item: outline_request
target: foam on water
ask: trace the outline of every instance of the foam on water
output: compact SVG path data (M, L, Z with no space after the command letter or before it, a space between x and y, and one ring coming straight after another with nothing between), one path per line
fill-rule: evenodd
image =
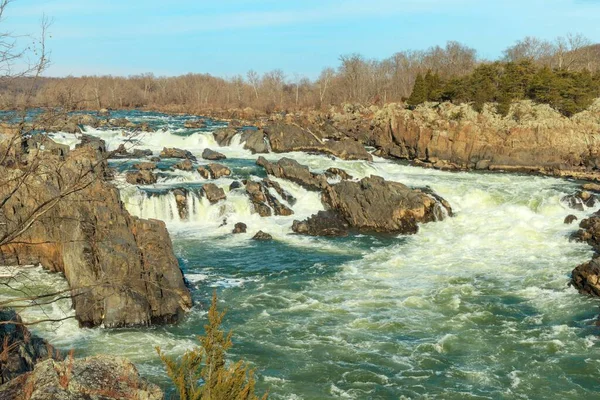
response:
M323 208L318 194L281 179L276 181L297 199L293 216L263 218L254 213L243 189L228 190L230 183L249 170L248 164L233 167L233 176L215 182L227 192L227 199L213 205L193 191L188 198L189 219L181 220L173 193L151 194L147 190L181 186L198 189L206 181L196 174L176 171L163 174L158 185L137 188L120 181L123 201L132 215L166 220L187 278L194 284L194 298L201 304L177 327L114 331L72 329L55 334L43 327L35 328L63 347L75 346L83 354L99 351L128 356L138 363L143 373L166 385L165 375L151 347L158 344L174 355L193 345L193 335L201 331L205 315L203 305L217 286L221 304L229 309L225 326L234 330L233 358L243 357L256 366L263 377L258 387L269 387L271 399L396 398L464 398L575 399L596 396L600 389L597 377L600 371L597 329L593 325L597 303L567 287L571 269L592 256L588 246L567 239L575 227L562 224L567 213L582 219L591 211L568 210L559 198L576 190L576 183L544 177L474 173L450 173L401 165L375 157L374 162L340 160L314 154L266 154L271 161L286 155L320 173L331 166L344 169L356 179L375 174L414 187L428 186L451 203L456 216L421 226L419 234L408 237L358 235L343 239L312 238L293 235L290 229L293 219L303 219ZM181 121L169 119L170 131L142 137L138 148L182 147L199 155L205 146L216 146L209 132L179 132ZM244 149L237 135L230 146L217 149L237 161L257 158ZM89 131L116 146L124 140L119 132ZM260 229L274 236L274 242L257 243L249 239ZM247 223L248 234L231 235L235 222ZM250 179L261 179L251 173Z

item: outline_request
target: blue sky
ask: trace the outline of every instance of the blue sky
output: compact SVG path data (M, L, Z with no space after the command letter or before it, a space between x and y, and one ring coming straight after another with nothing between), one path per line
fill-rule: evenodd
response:
M54 18L48 45L52 52L52 65L46 73L52 76L95 74L125 75L150 72L160 75L176 75L191 72L199 72L228 77L254 69L260 73L281 67L289 77L298 74L314 78L324 66L337 66L339 55L358 52L369 58L385 58L400 50L424 48L451 40L456 40L475 48L483 58L497 58L504 48L527 35L550 39L570 32L583 34L595 42L600 42L600 0L319 0L161 0L15 0L6 11L3 29L18 34L37 32L42 14Z

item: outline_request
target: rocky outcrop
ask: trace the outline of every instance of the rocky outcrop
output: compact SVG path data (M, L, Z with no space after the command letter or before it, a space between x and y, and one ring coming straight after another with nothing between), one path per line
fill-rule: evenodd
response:
M329 210L327 211L320 211L316 214L303 221L296 220L293 222L292 229L295 233L313 236L348 236L349 224L335 211Z
M202 158L207 160L211 160L213 161L226 159L226 156L220 152L214 151L208 148L205 148L202 154Z
M572 272L571 285L576 288L579 292L596 296L600 296L600 257L597 256L600 254L600 210L588 218L582 220L579 226L581 228L572 236L575 240L588 243L594 250L595 256L591 261L578 266Z
M72 299L77 319L82 326L123 327L175 322L191 304L191 296L185 285L165 224L161 221L140 219L132 216L125 210L116 187L105 180L108 171L104 153L94 143L77 148L63 158L50 153L32 154L24 148L12 168L0 165L0 174L7 178L19 176L25 163L38 162L35 172L28 179L27 185L19 186L0 210L0 237L15 237L0 247L0 265L23 265L40 264L49 270L63 273L72 290ZM14 189L10 185L0 186L0 195L5 196Z
M134 365L124 358L109 356L95 356L81 359L68 358L64 361L48 360L38 363L32 371L22 375L4 385L0 386L0 398L4 399L43 400L76 400L80 399L93 400L118 400L129 399L162 400L165 396L160 388L140 377L139 373Z
M36 363L41 360L54 358L60 361L61 358L52 346L43 339L32 334L27 328L18 314L12 310L0 310L0 342L3 346L0 361L0 384L3 384L26 372L32 371ZM2 393L0 388L0 399Z
M362 144L350 138L346 137L339 140L330 140L324 141L314 133L297 125L285 123L278 122L267 125L264 129L269 141L272 151L278 153L298 151L323 153L330 154L343 159L356 160L372 160L372 156L368 153Z
M126 180L129 184L136 185L148 185L153 184L157 182L157 177L152 171L143 169L145 170L133 171L128 171L126 174Z
M417 233L419 223L423 223L435 221L445 214L451 213L451 209L441 212L440 208L446 208L438 200L420 191L411 189L401 183L386 181L382 177L372 176L363 179L359 182L345 181L329 186L323 193L323 202L331 209L336 211L351 227L360 231L389 232L407 234Z
M261 156L256 163L266 169L267 174L280 178L289 180L309 190L323 190L329 186L326 177L322 175L310 172L309 168L292 159L286 157L282 158L275 163L271 163Z
M162 158L172 158L187 159L196 162L197 160L196 158L190 151L176 148L168 148L164 147L160 154L161 159Z

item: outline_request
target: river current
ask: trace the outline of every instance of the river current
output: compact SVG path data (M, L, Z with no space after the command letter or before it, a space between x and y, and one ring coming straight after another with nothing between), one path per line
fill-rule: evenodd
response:
M600 398L600 346L595 322L599 302L581 295L567 286L572 268L592 257L589 246L568 240L576 225L563 225L565 215L574 214L581 219L592 211L575 212L560 202L561 197L577 190L577 183L553 178L509 174L453 173L408 166L375 157L374 161L345 161L325 156L297 153L265 155L271 161L287 155L319 173L330 167L342 168L356 178L375 175L416 187L428 186L449 201L455 211L455 217L421 226L418 235L354 235L344 238L313 238L292 234L292 220L303 219L323 209L319 196L285 180L276 180L297 199L292 216L259 217L242 191L228 189L232 181L266 176L263 169L254 165L257 157L241 147L238 136L229 147L219 147L210 132L224 124L208 120L206 129L184 129L183 123L193 117L127 111L119 114L138 122L146 122L159 131L140 135L138 149L152 149L156 156L163 147L177 147L192 151L202 165L201 152L207 147L225 154L233 176L214 181L227 192L228 199L213 205L192 193L206 181L196 172L167 170L175 160L163 160L157 185L137 187L125 183L123 173L135 160L118 160L110 163L120 172L116 177L125 206L134 215L166 221L182 268L192 287L196 306L179 326L116 330L78 329L75 321L36 326L32 329L63 350L74 348L79 356L102 353L126 356L136 363L143 375L169 390L169 383L153 347L158 346L173 356L196 344L195 335L202 333L211 292L217 290L220 308L227 309L225 327L234 331L234 345L229 358L248 360L257 371L259 392L269 389L271 399L565 399ZM66 284L60 277L32 267L23 285L55 288ZM174 196L167 191L175 186L192 189L188 200L189 218L180 220ZM85 132L105 139L110 151L125 140L121 130L98 130L88 127ZM61 302L44 311L51 315L70 314L69 303ZM259 229L272 235L275 240L264 242L250 240ZM235 235L230 233L237 222L247 223L248 233ZM55 134L57 140L74 145L77 140L73 134ZM23 312L25 319L44 315L37 308Z

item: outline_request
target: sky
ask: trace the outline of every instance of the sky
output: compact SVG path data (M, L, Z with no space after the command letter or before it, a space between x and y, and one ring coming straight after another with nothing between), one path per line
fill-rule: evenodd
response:
M87 75L129 75L149 72L170 76L188 73L206 73L229 78L252 69L260 73L279 68L289 77L300 76L315 78L324 67L338 67L340 55L358 53L368 58L384 59L401 50L421 49L455 40L477 49L479 56L490 59L500 57L503 49L526 36L550 39L570 33L580 33L595 42L600 42L600 0L292 0L14 0L6 9L0 32L9 31L16 35L37 34L43 14L53 20L46 43L51 51L51 65L46 72L46 76Z

